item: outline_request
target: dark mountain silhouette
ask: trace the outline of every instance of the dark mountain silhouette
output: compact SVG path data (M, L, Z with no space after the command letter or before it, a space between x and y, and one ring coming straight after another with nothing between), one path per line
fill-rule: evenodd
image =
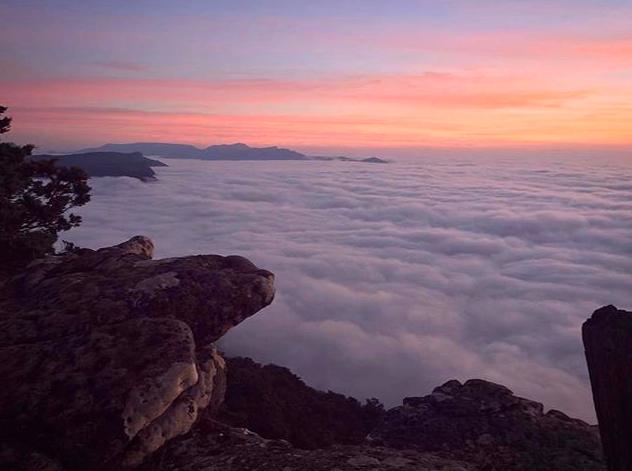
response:
M127 176L137 178L144 181L155 179L155 173L151 167L167 166L162 162L144 157L140 152L125 153L115 152L88 152L82 153L63 155L40 154L30 157L36 160L41 160L54 159L61 166L82 168L90 177L117 176Z
M375 157L366 158L360 159L362 158L354 158L343 156L310 156L309 158L312 160L327 161L335 161L352 162L375 163L388 163L389 161Z
M388 163L388 161L377 157L372 157L368 158L362 159L359 161L363 162L368 163Z
M221 160L306 160L307 158L304 154L288 149L276 147L254 148L240 143L228 145L219 145L209 146L205 151L206 159Z
M213 145L204 149L200 149L191 145L164 143L132 143L128 144L106 144L100 147L89 149L85 149L78 152L139 152L143 154L169 158L215 160L306 160L309 158L301 153L288 149L276 147L265 147L259 148L240 143L227 145Z
M186 144L141 142L139 143L115 144L111 143L95 148L84 149L78 152L82 153L103 152L116 152L120 153L139 152L145 155L179 159L220 160L241 161L270 160L309 160L377 163L388 163L388 161L376 157L364 158L354 158L343 156L308 156L302 153L289 149L275 146L269 147L251 147L243 143L212 145L205 148L199 148Z
M143 154L159 156L171 158L190 158L199 159L203 158L202 154L204 151L191 145L166 143L139 143L117 144L110 143L94 148L90 148L77 151L78 153L95 152L120 152L124 153L135 152L139 152Z

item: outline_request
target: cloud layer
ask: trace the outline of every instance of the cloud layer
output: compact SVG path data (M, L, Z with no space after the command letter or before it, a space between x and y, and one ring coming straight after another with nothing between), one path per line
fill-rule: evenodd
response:
M335 162L167 162L172 166L158 169L160 181L148 185L128 178L92 179L93 201L83 208L84 224L63 237L90 247L114 244L136 234L147 234L156 242L158 257L203 253L240 254L278 275L278 295L273 305L229 333L222 346L228 353L253 356L256 360L287 365L314 386L364 397L376 396L393 406L405 396L422 395L446 379L479 377L503 383L516 392L585 419L595 420L580 336L580 324L599 306L610 303L629 308L632 289L632 170L627 166L597 162L440 159L435 158L376 165Z

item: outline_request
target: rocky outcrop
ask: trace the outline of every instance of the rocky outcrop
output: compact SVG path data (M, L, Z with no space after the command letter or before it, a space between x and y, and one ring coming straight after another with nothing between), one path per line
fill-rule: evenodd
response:
M607 306L595 311L590 319L584 323L582 332L595 406L609 471L628 471L632 469L632 312L620 310L613 306Z
M0 391L0 469L48 469L52 470L117 469L137 465L172 438L189 431L202 409L219 407L225 388L225 363L212 344L229 329L270 303L274 295L274 276L241 257L199 256L151 261L153 245L146 237L136 237L125 243L95 251L86 249L37 261L22 274L7 281L0 289L0 373L4 386Z
M596 426L592 426L554 410L544 413L542 404L515 396L507 387L481 380L469 380L465 384L452 380L437 388L429 396L406 398L403 406L389 410L383 420L364 441L348 446L338 436L324 448L307 450L291 446L289 435L280 440L276 430L263 427L258 434L244 428L229 426L204 416L191 433L171 441L142 467L143 471L203 470L210 471L283 470L288 471L311 470L350 470L467 471L570 471L605 470ZM275 383L281 395L285 394L287 374L275 368L263 371L266 367L237 364L237 369L247 369L248 377L241 372L235 387L246 388L247 392L228 389L228 399L223 407L235 406L229 395L246 396L261 409L274 408L274 402L262 401L260 395L267 396L264 384ZM335 431L337 423L354 419L353 411L337 408L337 422L313 422L310 410L313 404L301 397L306 410L302 425L309 437L312 425L322 436ZM272 424L285 424L286 416L262 410L261 414ZM295 406L282 398L288 410ZM218 418L224 421L226 417L220 414ZM252 422L257 428L262 424ZM243 405L235 410L243 410Z
M484 471L602 471L605 467L597 428L553 410L544 413L542 404L515 396L507 387L481 380L449 381L426 396L405 398L402 405L384 413L377 400L363 405L353 398L312 389L284 367L259 365L248 359L233 359L227 376L226 362L212 344L228 330L273 301L274 276L241 257L212 255L152 260L153 243L140 235L120 245L97 250L81 249L36 261L18 276L0 282L0 372L4 387L0 388L0 469L31 471L118 470L135 468L147 471L353 470ZM625 401L632 392L629 367L632 356L632 320L630 314L610 306L597 311L584 327L584 339L599 418L612 470L630 470L627 452L632 420ZM229 397L221 408L226 391Z
M231 427L203 418L193 432L172 441L143 465L140 471L327 471L474 471L478 469L466 463L441 454L365 445L348 446L336 445L324 449L308 450L293 448L287 441L266 439L246 429Z
M142 471L249 471L253 470L314 471L336 470L343 471L361 470L384 471L400 470L413 471L589 471L604 470L597 429L553 409L544 414L542 404L515 396L507 387L481 380L469 380L465 384L452 380L437 388L429 396L405 398L404 405L388 411L382 423L362 442L347 446L338 442L325 448L307 450L293 447L288 441L254 433L244 428L231 427L204 416L191 433L171 441L143 465ZM302 427L308 429L313 425L308 411ZM345 412L341 410L338 420L345 421Z
M442 452L475 465L477 469L505 471L512 470L557 470L600 470L604 469L598 433L595 427L554 410L544 413L542 404L515 396L507 387L481 380L470 380L462 384L458 381L452 380L437 388L428 396L405 398L402 406L390 410L386 413L383 423L370 436L373 443L400 449L413 449L425 452Z

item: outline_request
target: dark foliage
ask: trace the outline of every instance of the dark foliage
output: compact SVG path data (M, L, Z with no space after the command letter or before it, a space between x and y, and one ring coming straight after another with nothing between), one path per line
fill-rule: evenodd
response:
M82 205L88 202L90 188L87 184L87 175L83 170L76 168L57 167L54 160L33 161L29 157L33 149L32 145L21 146L11 143L0 142L0 270L7 272L18 269L34 259L53 252L53 245L57 239L58 232L67 230L80 224L81 217L67 212L73 207ZM3 117L0 120L0 135L10 130L11 118ZM0 106L0 116L6 111L6 107Z
M0 134L4 134L10 130L11 124L12 119L9 117L4 116L0 117ZM3 106L0 106L0 115L2 115L6 112L7 108Z
M384 414L384 406L376 399L370 399L363 405L356 399L332 392L322 392L308 386L288 369L274 365L261 366L248 358L228 358L228 382L225 403L218 419L234 426L245 427L267 438L286 439L296 447L310 449L325 447L334 444L354 444L362 442L366 436L379 422Z

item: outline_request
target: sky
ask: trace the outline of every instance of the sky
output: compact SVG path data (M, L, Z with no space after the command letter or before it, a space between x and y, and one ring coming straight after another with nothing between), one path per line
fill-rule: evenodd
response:
M220 143L244 142L253 145L282 145L312 152L352 149L410 149L426 147L536 147L540 146L601 147L632 147L632 0L430 0L348 0L292 1L288 0L136 1L0 0L0 45L0 99L14 118L13 141L62 150L113 142L154 141L189 143L201 146Z

